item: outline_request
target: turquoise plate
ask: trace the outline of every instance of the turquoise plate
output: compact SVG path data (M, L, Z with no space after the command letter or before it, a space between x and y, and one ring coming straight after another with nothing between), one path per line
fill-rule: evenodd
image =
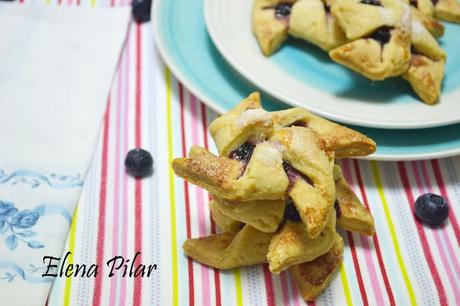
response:
M178 79L201 100L219 113L223 113L234 107L236 103L253 91L261 90L244 80L223 58L213 44L206 29L203 11L203 0L154 0L153 25L157 46L165 61ZM411 130L395 130L368 128L353 126L349 126L362 132L376 140L379 150L369 158L379 160L407 160L437 158L451 156L460 154L460 124L441 127ZM262 92L264 107L268 110L277 110L289 107Z

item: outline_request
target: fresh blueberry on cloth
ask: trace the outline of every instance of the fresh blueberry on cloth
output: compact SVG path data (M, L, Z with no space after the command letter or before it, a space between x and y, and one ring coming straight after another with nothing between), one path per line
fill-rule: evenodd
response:
M128 152L125 161L125 165L127 172L135 176L140 177L144 177L152 173L153 167L153 159L150 153L145 150L140 148L136 148Z
M448 216L449 210L448 204L444 198L438 195L430 193L427 193L417 198L415 205L415 213L418 218L425 223L432 225L439 225L445 221Z
M150 21L151 16L150 15L151 11L151 7L152 1L150 0L133 0L132 3L132 13L134 18L136 22L141 23Z

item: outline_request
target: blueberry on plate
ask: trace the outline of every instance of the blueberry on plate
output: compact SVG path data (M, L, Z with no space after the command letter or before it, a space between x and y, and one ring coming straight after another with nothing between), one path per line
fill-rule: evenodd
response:
M417 198L415 205L415 213L418 218L425 223L432 225L439 225L445 221L448 217L449 209L448 204L444 198L438 195L430 193L426 193Z
M150 21L150 16L152 0L133 0L132 3L132 13L134 18L136 22L141 23Z
M152 173L153 167L153 159L150 153L145 150L140 148L136 148L128 152L125 161L125 166L128 173L133 175L137 177L144 177Z

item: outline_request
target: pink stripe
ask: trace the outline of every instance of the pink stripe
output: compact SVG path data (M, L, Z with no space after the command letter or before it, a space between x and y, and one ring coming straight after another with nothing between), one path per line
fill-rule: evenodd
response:
M194 187L195 191L196 205L197 205L199 237L203 237L208 235L208 231L206 229L206 219L205 210L208 209L205 204L207 199L202 189ZM201 121L198 117L198 109L199 105L195 97L190 93L190 104L191 116L190 121L192 136L192 145L200 145L205 141L200 141L199 131L201 130ZM211 300L210 279L209 275L210 269L204 265L200 265L202 286L202 301L203 305L211 305ZM202 135L202 137L206 137L208 135Z
M297 286L293 280L292 277L289 277L290 283L291 284L292 298L294 306L298 306L306 304L305 303L299 293Z
M124 147L124 151L126 154L129 150L129 130L130 114L129 110L130 100L129 90L130 70L130 34L129 32L125 46L124 70L125 72L125 109L124 124L123 129L124 133L123 137L125 146ZM128 196L128 175L125 173L123 173L123 199L122 214L123 218L122 227L122 256L127 259L128 225L128 209L129 205ZM126 305L126 278L122 278L120 288L120 305Z
M286 305L290 305L290 294L288 286L288 282L287 273L285 270L284 272L280 273L280 279L282 292L283 304L286 306Z
M361 251L363 252L366 264L368 271L368 275L371 281L372 290L375 296L377 306L378 305L384 305L386 302L383 296L382 289L379 282L377 278L377 273L375 269L376 264L374 262L372 256L373 252L371 252L374 246L370 247L369 238L360 235L360 241L362 245ZM342 163L344 176L348 183L349 181L350 187L354 190L355 186L356 186L352 178L352 174L351 169L349 164L349 160L343 160Z
M121 84L123 72L120 64L118 72L117 93L116 118L115 152L114 191L114 199L113 226L114 229L112 239L112 248L113 256L117 255L119 246L118 245L119 238L117 234L118 233L120 212L119 209L121 205L119 194L120 188L120 175L122 172L120 165L121 165L121 154L120 150L121 136L121 104L122 106L121 90L122 84ZM118 275L116 275L111 278L110 300L109 303L111 305L115 305L115 300L117 295L116 288L116 284L118 280Z
M455 296L460 296L460 287L456 283L456 279L452 273L451 269L448 264L448 258L451 258L454 266L454 271L460 271L460 269L457 257L449 255L447 254L455 254L449 235L448 235L446 227L432 228L428 228L424 226L425 233L429 232L433 233L437 247L441 256L441 260L455 294ZM412 168L416 183L418 187L420 195L427 192L434 193L433 187L426 167L426 161L420 162L425 183L425 187L423 183L423 178L421 177L417 167L417 162L411 162ZM441 235L445 243L447 251L441 242Z

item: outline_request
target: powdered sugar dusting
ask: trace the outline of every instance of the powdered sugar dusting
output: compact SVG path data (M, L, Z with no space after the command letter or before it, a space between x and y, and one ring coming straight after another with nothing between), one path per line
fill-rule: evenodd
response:
M420 22L416 21L412 21L412 35L415 40L416 40L426 34L427 30L425 28Z
M258 157L259 160L268 167L274 167L282 163L282 156L280 151L279 151L277 146L272 143L268 142L264 142L263 144L260 144L260 146L263 146L263 150L261 147L261 153Z
M270 125L272 121L270 113L268 112L263 109L250 109L243 112L236 120L234 124L240 128L259 122L263 123L264 125L268 126Z
M402 12L401 21L401 27L403 31L406 31L410 33L409 31L411 31L411 11L409 6L405 4L404 11Z

